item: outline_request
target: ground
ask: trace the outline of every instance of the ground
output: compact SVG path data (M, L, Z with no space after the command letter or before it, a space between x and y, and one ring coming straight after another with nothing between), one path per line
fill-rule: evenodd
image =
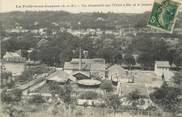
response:
M100 108L98 109L97 107L93 108L89 107L90 108L86 108L80 107L83 109L74 109L73 113L68 114L70 113L63 111L62 111L57 115L53 115L48 109L40 110L40 108L37 108L39 109L34 108L36 111L34 112L25 112L26 117L46 117L60 117L61 114L61 117L150 117L146 115L137 114L139 115L128 114L130 113L126 112L122 112L116 113L115 114L112 112L103 112L107 110L105 110ZM148 90L149 89L152 87L160 87L162 83L162 79L160 77L156 76L154 72L152 71L148 71L135 70L131 71L133 72L136 84L137 83L144 83ZM48 84L45 84L45 85L36 91L34 92L43 93L50 93L49 91ZM74 89L76 88L78 90L85 90L80 88L76 86L78 85L73 85ZM174 117L172 116L166 116L166 115L163 117ZM154 116L149 116L152 117ZM27 106L29 106L28 104ZM40 104L39 106L41 106ZM3 115L2 117L4 117ZM79 115L80 114L82 115Z
M16 76L19 75L24 71L25 65L24 63L6 63L4 64L6 69L6 70L12 72L12 74Z
M132 71L135 77L134 82L142 83L146 84L151 87L160 87L162 83L162 78L158 77L154 72L155 71L144 71L138 70L134 70Z
M89 107L85 108L81 107L83 108L78 108L76 109L71 113L66 112L66 114L64 111L60 112L57 114L53 114L49 111L51 110L46 111L44 110L45 111L33 112L27 112L25 113L26 117L158 117L156 116L143 115L139 113L135 114L132 114L128 112L123 112L113 113L112 111L108 111L100 108L91 108ZM175 117L170 114L166 113L164 113L164 114L159 117Z

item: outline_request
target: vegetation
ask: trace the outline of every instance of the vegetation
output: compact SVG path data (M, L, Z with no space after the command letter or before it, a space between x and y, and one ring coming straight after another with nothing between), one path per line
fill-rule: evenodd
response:
M68 83L65 83L64 87L63 94L62 98L64 103L65 103L66 108L69 108L70 106L73 102L74 101L71 95L72 91L72 86L71 88L70 82L66 82Z
M1 83L1 87L4 88L6 87L10 89L14 87L15 86L15 82L12 77L12 73L10 72L6 72L2 71L1 74L1 80L2 78Z
M110 107L116 112L119 107L121 104L119 96L116 94L110 94L112 95L108 95L105 100L107 106Z
M71 60L71 59L79 56L79 47L81 46L83 50L88 52L87 55L83 53L83 58L104 58L108 64L123 64L128 65L128 68L138 63L145 69L153 69L155 60L168 61L172 64L176 64L178 67L182 67L182 51L181 44L182 46L181 34L149 33L123 34L126 36L120 36L116 37L114 34L88 35L79 38L65 31L60 31L60 28L70 29L68 28L77 29L87 29L91 28L96 29L118 31L121 29L126 30L129 28L128 24L136 29L140 28L141 29L146 28L144 23L150 13L138 14L121 14L107 13L109 14L102 13L72 14L65 12L52 12L48 11L44 12L23 12L0 13L0 22L3 22L2 28L1 57L8 51L12 51L13 52L21 49L22 56L28 59L29 58L34 61L40 61L40 62L49 66L54 66L63 67L64 63ZM175 111L177 108L179 100L177 98L181 93L181 83L182 71L178 71L174 77L174 82L179 87L169 87L166 83L160 88L153 93L151 95L152 100L168 111ZM51 83L49 90L55 99L57 93L59 98L65 105L66 109L68 109L73 105L75 101L72 95L73 91L70 83L68 82L62 87ZM38 74L47 73L49 70L46 65L42 65L37 67L31 67L25 70L19 78L24 81L29 81L33 79L34 75ZM15 103L21 101L22 92L18 89L10 91L3 89L1 95L2 102L7 103ZM121 104L119 96L111 93L108 93L104 99L106 103L101 106L105 107L106 106L111 108L116 112ZM112 81L105 81L101 84L100 88L108 92L113 92ZM81 99L94 99L98 97L98 94L94 92L88 92L81 94ZM33 97L29 102L39 104L46 102L40 95ZM129 100L136 101L141 97L137 90L129 94ZM30 31L26 32L15 33L4 31L7 29L15 29L21 27ZM38 33L31 32L42 28L46 29L46 34L42 35ZM1 77L3 79L7 79L12 76L11 74L2 72ZM177 21L177 28L182 27L182 21ZM8 88L12 88L14 86L13 82L7 84ZM46 40L44 44L38 44L42 39ZM178 19L182 18L181 12ZM83 25L78 25L79 20ZM83 105L88 107L88 102ZM11 110L9 116L13 116ZM33 51L29 53L30 48ZM99 18L104 20L96 20ZM78 115L83 116L79 112ZM56 34L51 34L56 31ZM177 39L176 44L174 39ZM138 57L133 56L138 54ZM53 24L59 24L57 26Z
M180 71L178 71L173 78L174 82L175 83L180 87L182 87L182 70Z
M181 44L181 35L177 34L154 33L138 33L135 35L131 34L124 37L116 37L112 34L105 34L99 35L99 38L91 38L91 35L87 35L81 39L79 39L67 32L58 32L59 28L63 27L66 29L70 27L73 29L86 29L91 28L105 30L112 30L127 29L129 24L136 29L140 27L141 28L145 28L143 24L146 20L148 13L138 15L118 14L110 13L106 14L104 13L76 14L72 14L65 12L53 12L47 11L45 12L29 12L21 13L23 12L3 13L0 14L1 18L0 20L3 22L4 29L8 28L11 29L20 26L24 29L34 30L42 28L46 29L46 35L47 36L29 32L13 33L8 33L2 30L2 37L9 38L1 42L2 48L2 57L6 51L15 51L21 49L23 57L29 58L36 61L38 60L46 64L54 66L58 66L62 67L65 61L70 61L74 57L78 57L79 49L80 44L83 50L89 51L88 52L87 58L98 58L100 57L105 59L107 63L115 64L127 64L128 66L135 65L136 62L141 64L145 69L152 69L155 60L167 60L171 63L175 63L177 66L181 66L182 55ZM38 42L42 39L46 39L46 43L38 46ZM178 43L174 43L164 39L169 37L169 40L178 39ZM28 56L27 50L31 49L32 47L33 51ZM182 26L182 22L178 21L178 26ZM97 20L97 18L102 18L105 20L101 21ZM139 55L135 61L134 54ZM58 31L55 35L50 33L55 31ZM81 21L81 27L77 24ZM181 13L179 13L179 17L182 17ZM34 25L36 21L38 25ZM54 25L55 23L59 26ZM69 48L66 47L69 45ZM48 20L41 20L46 19Z
M108 80L104 81L103 81L100 87L102 89L106 91L107 92L111 92L113 89L112 82Z
M79 98L84 99L97 99L98 98L98 94L96 92L90 91L85 92L81 93L81 94Z
M33 96L33 97L29 99L29 103L32 104L41 104L46 102L44 98L40 95L37 95Z
M130 100L137 100L142 97L140 96L142 95L140 95L138 90L134 90L133 92L129 93L128 98Z
M177 96L181 95L180 94L180 89L172 87L170 87L165 83L164 83L161 88L157 89L155 92L150 95L152 100L154 101L154 103L158 104L163 107L164 110L166 111L175 112L178 106L179 100L178 101Z
M22 74L19 76L19 80L24 81L28 81L33 80L34 76L35 75L44 74L42 73L47 73L50 69L45 65L39 65L41 66L30 67L24 70Z
M149 68L149 69L153 68L154 64L154 62L158 60L159 61L168 61L172 64L173 63L177 65L178 65L178 60L175 58L178 58L179 60L180 57L177 51L177 49L174 49L172 45L171 47L170 44L162 39L158 39L157 37L159 36L154 36L156 37L152 39L152 36L150 35L142 35L140 36L139 36L135 39L133 41L130 48L131 48L135 51L139 53L139 58L138 56L137 62L141 64L144 68ZM182 61L182 58L181 59Z
M19 89L13 89L12 91L8 91L5 89L3 89L1 93L1 101L4 103L10 104L8 103L12 104L10 103L17 103L21 101L22 93L23 92Z

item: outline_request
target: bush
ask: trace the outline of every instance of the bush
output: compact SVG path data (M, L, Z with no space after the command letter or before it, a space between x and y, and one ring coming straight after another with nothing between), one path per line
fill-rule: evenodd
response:
M41 74L46 73L50 70L49 69L46 65L41 65L39 66L30 67L30 68L24 70L24 71L20 77L20 80L23 81L28 81L33 80L33 76L36 74Z
M87 91L89 92L85 92L81 94L79 98L84 99L95 99L99 96L98 95L97 93L92 91Z
M107 92L109 92L113 90L112 83L111 81L107 80L105 81L101 84L100 88L106 91Z
M137 100L141 97L142 97L140 94L138 90L134 90L133 92L129 93L128 98L130 100Z
M38 104L45 103L46 102L44 98L40 95L36 95L32 97L29 101L30 105L31 103L34 104Z
M21 101L22 93L23 92L19 89L15 89L11 91L7 91L6 89L4 90L2 90L1 95L1 101L4 103L10 103L17 102Z
M75 114L75 117L80 117L84 115L83 111L81 110L77 110Z
M116 112L120 105L121 105L120 98L117 94L110 94L112 95L108 95L105 100L106 103L108 107L112 107L112 109Z
M180 89L166 86L163 85L162 87L158 89L153 93L150 95L151 98L154 103L161 105L164 109L166 111L176 111L177 106L178 102L177 97L180 93Z

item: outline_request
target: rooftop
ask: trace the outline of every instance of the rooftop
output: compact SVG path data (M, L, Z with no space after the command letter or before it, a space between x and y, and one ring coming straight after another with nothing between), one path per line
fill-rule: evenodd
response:
M96 58L94 59L84 59L80 60L82 61L82 70L85 71L94 70L99 71L103 70L104 72L105 68L105 60L101 58ZM64 67L65 70L79 70L79 60L78 58L74 58L69 62L65 62Z
M78 84L89 86L100 85L101 83L101 82L97 80L87 79L85 80L80 80L79 79Z
M14 52L6 52L6 53L3 57L3 58L7 58L18 57L22 57L20 55Z
M155 63L157 66L158 67L170 67L169 61L155 61Z

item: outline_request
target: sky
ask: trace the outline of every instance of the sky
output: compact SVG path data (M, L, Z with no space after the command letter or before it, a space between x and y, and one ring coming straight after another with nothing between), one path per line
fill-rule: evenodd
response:
M0 12L20 11L39 11L46 10L61 11L59 10L67 11L72 13L89 12L105 12L124 13L142 13L147 11L151 11L154 0L0 0ZM182 1L182 0L178 0L178 1Z

